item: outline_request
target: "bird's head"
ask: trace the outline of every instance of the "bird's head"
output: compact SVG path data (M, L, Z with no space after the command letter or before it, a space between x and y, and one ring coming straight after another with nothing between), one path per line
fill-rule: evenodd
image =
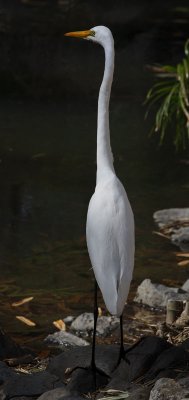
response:
M88 40L101 44L103 47L107 42L112 41L113 41L113 38L111 32L108 27L102 26L97 26L88 30L81 31L77 31L66 33L65 36L71 37L82 38L86 40Z

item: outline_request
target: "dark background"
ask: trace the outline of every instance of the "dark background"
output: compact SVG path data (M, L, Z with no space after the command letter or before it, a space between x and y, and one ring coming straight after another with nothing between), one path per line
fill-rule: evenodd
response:
M113 94L117 96L126 96L128 87L127 83L132 69L137 70L138 74L144 72L145 63L167 63L179 61L183 51L183 43L188 36L188 19L189 15L187 1L182 0L164 1L137 0L131 1L92 1L64 0L60 1L34 0L1 0L0 5L0 74L1 96L26 96L30 99L37 100L42 97L46 100L50 98L65 100L69 97L86 95L96 95L103 63L103 52L96 48L90 49L90 44L82 43L75 43L64 38L64 33L73 29L77 30L92 27L96 25L107 25L112 31L114 36L117 55L117 71ZM122 54L127 50L127 60L122 63ZM140 87L143 83L142 76L141 81L137 82ZM140 95L140 88L137 89Z

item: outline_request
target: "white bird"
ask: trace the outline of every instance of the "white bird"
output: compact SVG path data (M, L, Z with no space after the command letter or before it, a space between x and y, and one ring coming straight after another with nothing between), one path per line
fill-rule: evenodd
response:
M120 358L124 355L123 338L122 316L125 303L127 299L132 278L134 265L134 219L133 214L125 189L115 173L110 142L109 119L109 102L113 77L114 67L114 40L111 32L106 26L98 26L86 31L72 32L65 34L67 36L83 38L98 43L104 48L105 54L105 65L104 74L99 93L98 104L97 137L97 175L95 191L89 203L86 228L87 244L89 254L96 280L101 291L108 311L112 314L120 317L121 337ZM97 303L96 305L94 319L95 324L94 328L92 362L95 367L94 355L96 322L97 318Z

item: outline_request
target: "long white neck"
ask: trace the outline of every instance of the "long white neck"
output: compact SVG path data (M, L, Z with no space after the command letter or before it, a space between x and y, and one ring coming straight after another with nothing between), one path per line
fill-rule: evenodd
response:
M105 56L105 65L104 74L102 82L99 93L98 104L98 109L97 132L97 183L106 178L109 173L114 173L113 159L110 142L109 117L109 102L110 96L113 77L114 67L114 47L113 38L104 46Z

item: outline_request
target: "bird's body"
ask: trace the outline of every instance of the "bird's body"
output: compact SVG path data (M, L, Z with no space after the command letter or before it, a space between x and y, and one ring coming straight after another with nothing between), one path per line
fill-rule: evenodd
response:
M97 184L95 192L90 201L87 219L87 244L91 262L97 282L103 295L104 300L107 308L111 314L119 316L122 314L125 302L127 298L132 277L133 266L134 244L133 240L134 228L133 217L131 207L126 194L125 189L115 174L110 174L109 178Z
M104 48L105 54L105 66L103 78L99 93L98 104L97 139L97 178L95 191L90 201L88 210L86 230L87 244L90 258L96 280L101 290L107 308L111 314L120 316L121 337L121 341L119 361L124 357L122 313L128 294L132 277L134 264L134 222L133 213L123 185L116 176L113 164L113 159L110 142L109 119L109 102L114 69L114 41L111 32L107 27L102 26L98 26L87 31L71 32L65 35L68 36L79 37L99 43ZM97 301L96 284L95 287L95 297L94 328L91 365L94 370L95 366L95 361L94 356L96 323L98 314L97 309Z

